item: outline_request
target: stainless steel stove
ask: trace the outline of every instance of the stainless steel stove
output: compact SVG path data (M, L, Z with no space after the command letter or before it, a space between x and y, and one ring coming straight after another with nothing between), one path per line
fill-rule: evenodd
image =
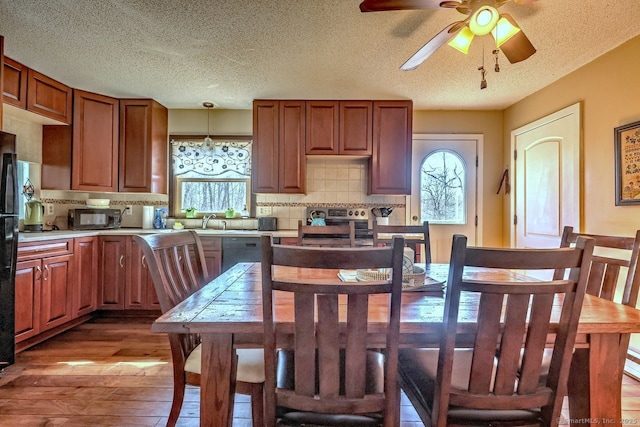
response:
M356 244L360 246L369 246L373 244L373 234L369 224L369 209L358 207L340 206L342 207L307 207L306 214L307 224L311 223L312 219L319 218L324 218L326 225L345 225L354 220L355 230Z

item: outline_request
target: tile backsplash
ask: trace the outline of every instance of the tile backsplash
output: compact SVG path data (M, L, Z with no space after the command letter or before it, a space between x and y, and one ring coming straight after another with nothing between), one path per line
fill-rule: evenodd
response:
M374 195L367 195L368 169L368 159L348 159L329 157L318 157L308 156L306 175L307 194L257 194L257 206L270 206L272 210L272 216L278 217L278 229L297 229L298 221L305 219L307 206L329 207L346 205L364 208L368 210L374 207L393 207L394 210L390 217L390 224L405 224L406 196Z
M305 219L307 206L329 207L346 205L369 210L374 207L393 207L394 211L390 217L390 224L405 224L406 196L367 195L368 163L366 159L350 159L319 157L307 157L307 194L257 194L256 205L272 207L272 216L278 217L278 230L297 229L298 221ZM129 193L97 193L70 191L42 190L40 196L42 203L53 205L53 214L45 213L44 221L66 229L67 209L85 207L84 201L89 198L110 198L110 207L124 209L126 205L132 205L132 214L123 216L122 227L142 227L142 206L149 205L163 207L168 205L168 195ZM257 219L235 219L224 223L229 229L257 229ZM201 219L189 220L180 219L187 228L198 227L201 223ZM218 218L209 222L210 228L222 228L225 218ZM173 225L173 220L169 219L168 226Z

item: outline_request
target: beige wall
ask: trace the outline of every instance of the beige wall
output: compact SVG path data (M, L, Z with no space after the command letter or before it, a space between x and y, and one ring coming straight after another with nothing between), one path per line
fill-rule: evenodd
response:
M202 109L170 109L168 116L168 131L170 135L201 134L207 134L207 113L209 113L209 129L211 135L252 135L252 110L217 110L213 109L208 112Z
M484 149L481 161L484 167L483 188L478 191L483 200L482 224L483 228L483 246L502 246L502 201L505 196L496 194L499 182L505 167L502 158L502 111L427 111L414 111L413 122L413 134L448 134L452 133L469 134L484 134Z
M583 199L582 214L583 232L633 236L640 227L640 206L615 206L614 142L613 131L615 127L640 120L640 86L637 78L640 67L640 37L637 37L549 86L513 105L504 111L504 144L503 157L506 165L510 157L510 132L517 128L577 102L582 102L583 142ZM504 241L507 245L510 238L511 226L508 221L509 203L505 199L503 221Z

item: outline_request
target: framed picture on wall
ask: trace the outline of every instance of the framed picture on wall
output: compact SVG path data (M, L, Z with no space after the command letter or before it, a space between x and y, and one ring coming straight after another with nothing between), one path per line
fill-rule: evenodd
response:
M640 121L614 128L615 150L616 197L616 206L631 205L640 205Z

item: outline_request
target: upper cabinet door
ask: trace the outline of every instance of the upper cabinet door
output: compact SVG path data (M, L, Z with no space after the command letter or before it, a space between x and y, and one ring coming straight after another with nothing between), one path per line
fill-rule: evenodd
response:
M145 192L167 194L167 128L168 112L166 108L154 100L148 99L121 99L120 104L119 179L119 191L126 192Z
M280 101L279 140L279 161L278 165L279 173L279 193L305 193L306 181L305 134L305 101L295 101Z
M330 155L339 153L339 118L340 114L338 101L306 101L306 154L310 155L317 154L328 154Z
M119 130L118 99L78 90L74 90L74 110L72 156L72 189L77 190L118 192L118 139Z
M36 113L67 124L71 123L72 105L72 90L71 88L32 69L28 69L27 109Z
M280 101L270 100L255 100L253 104L253 132L254 140L252 146L252 193L278 193L278 176L279 112Z
M372 152L373 103L373 101L340 101L340 123L339 127L340 143L340 149L339 153L345 155L370 156Z
M370 166L370 194L391 194L398 195L411 193L411 164L412 142L412 101L373 101L373 151Z
M5 56L4 61L2 78L3 82L3 102L25 110L27 106L27 67Z

